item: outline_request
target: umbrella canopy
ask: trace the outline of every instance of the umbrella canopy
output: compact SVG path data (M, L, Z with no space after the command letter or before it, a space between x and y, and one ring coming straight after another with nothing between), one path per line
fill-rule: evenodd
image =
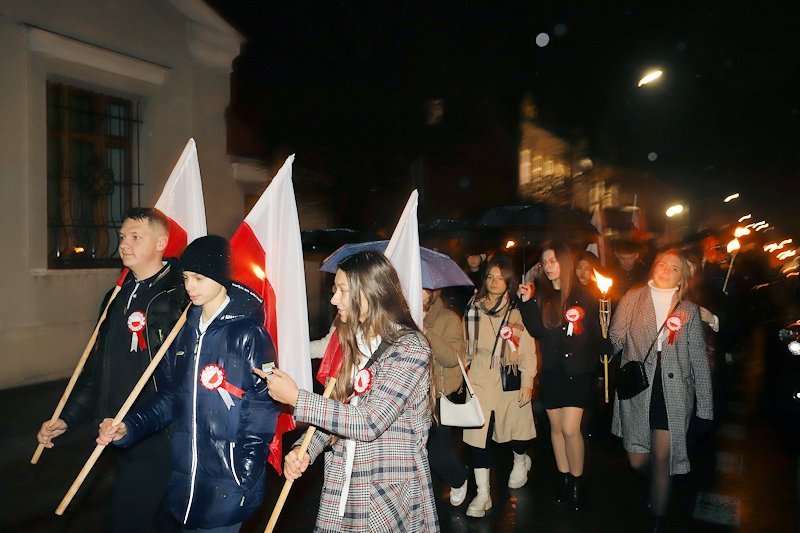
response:
M429 289L437 289L450 286L470 286L474 284L449 256L420 246L420 251L422 278L422 287ZM341 247L325 259L319 270L326 272L336 273L338 266L343 260L352 255L366 250L384 252L388 244L388 240L364 243L347 244Z

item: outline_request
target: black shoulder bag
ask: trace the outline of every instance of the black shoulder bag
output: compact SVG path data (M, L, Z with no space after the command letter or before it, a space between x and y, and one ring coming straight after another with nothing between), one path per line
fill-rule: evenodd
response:
M617 377L617 395L620 400L626 400L636 396L649 387L649 380L644 365L650 354L666 323L666 319L659 329L651 345L646 354L644 361L636 360L632 360L620 366ZM679 301L667 315L667 319L672 315L680 304Z

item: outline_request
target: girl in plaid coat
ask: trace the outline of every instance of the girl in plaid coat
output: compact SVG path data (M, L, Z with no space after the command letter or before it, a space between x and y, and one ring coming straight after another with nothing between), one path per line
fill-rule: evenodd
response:
M663 517L667 509L672 475L687 473L690 468L686 447L686 437L696 400L696 413L700 420L710 421L713 417L712 395L709 364L706 356L702 325L697 305L681 298L689 276L689 264L679 250L671 249L657 255L648 284L631 290L622 299L613 318L609 334L615 352L622 350L622 365L631 360L642 360L651 386L628 400L615 399L612 433L621 437L632 467L650 479L650 504L654 517L656 531L663 527ZM646 352L651 345L650 356Z
M353 531L376 532L426 532L439 530L426 447L431 420L431 350L412 319L395 270L381 253L362 252L346 258L339 266L335 279L335 292L331 301L338 309L338 335L342 346L343 360L331 400L298 388L289 376L277 369L267 377L270 396L294 407L295 419L318 427L306 454L300 457L296 448L285 457L285 476L293 481L324 451L325 477L315 531L324 532Z

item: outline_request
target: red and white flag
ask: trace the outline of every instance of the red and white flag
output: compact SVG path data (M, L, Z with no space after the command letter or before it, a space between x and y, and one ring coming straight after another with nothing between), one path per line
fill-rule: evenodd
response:
M206 219L200 172L195 140L190 138L170 175L155 206L168 217L170 225L170 238L163 257L179 257L187 245L197 238L207 235Z
M232 255L232 278L250 287L263 297L266 317L265 326L276 348L279 368L288 373L301 389L312 390L312 384L305 277L298 215L292 180L292 164L295 156L291 154L231 239ZM270 447L269 463L281 474L282 451L281 446L282 432L294 429L294 421L290 414L282 413L279 418L275 436Z
M422 287L421 264L417 215L418 201L418 190L413 190L384 253L394 266L396 270L413 319L422 331L423 326Z
M418 203L418 191L413 190L384 253L392 263L396 270L413 319L422 330L424 316L422 304L422 280L417 213ZM328 377L337 377L341 361L341 347L335 329L329 341L316 378L324 386Z
M595 227L598 233L597 239L597 243L592 243L587 246L586 250L598 257L602 266L606 266L606 248L604 228L605 224L603 208L599 204L594 212L590 223Z

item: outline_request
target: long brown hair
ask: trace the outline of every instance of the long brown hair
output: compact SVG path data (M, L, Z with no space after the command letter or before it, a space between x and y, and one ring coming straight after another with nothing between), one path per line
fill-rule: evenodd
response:
M689 288L689 280L691 273L690 267L687 255L684 251L674 247L663 250L657 254L651 266L648 279L653 279L654 270L659 261L666 255L673 255L677 257L681 266L681 275L678 286L678 294L679 300L683 300Z
M359 330L363 332L367 342L377 336L389 343L395 343L410 330L420 332L412 317L396 271L387 258L381 252L365 251L350 256L340 263L338 268L344 272L347 278L349 287L349 298L346 303L348 319L346 323L337 320L338 335L342 348L342 362L331 397L344 402L352 392L352 383L353 369L360 365L361 355L357 342ZM365 320L361 323L359 318L362 314L361 303L361 294L365 297L367 305ZM431 358L429 362L429 372L432 378L433 367ZM434 393L434 383L431 378L431 394Z
M484 281L475 298L476 303L487 297L488 293L488 288L485 279L489 274L492 268L497 267L501 272L503 278L507 286L508 293L512 298L516 297L518 287L518 283L511 259L508 256L497 254L487 263L484 275Z
M575 284L575 266L572 252L565 244L555 241L545 243L542 250L542 258L546 251L552 250L560 267L560 292L555 289L552 282L547 277L542 267L539 271L536 282L536 290L544 326L548 328L558 327L563 323L563 318L572 289Z

